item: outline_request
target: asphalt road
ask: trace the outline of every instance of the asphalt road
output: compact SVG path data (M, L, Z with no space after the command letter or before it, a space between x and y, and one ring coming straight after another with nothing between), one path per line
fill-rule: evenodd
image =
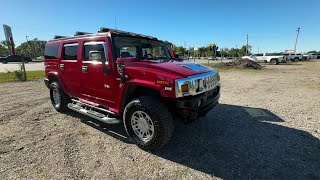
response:
M4 64L0 63L0 72L6 72L10 71L19 70L20 68L20 63L18 63L14 62L16 63L12 63ZM27 71L44 70L44 66L43 62L30 62L25 64L26 71Z

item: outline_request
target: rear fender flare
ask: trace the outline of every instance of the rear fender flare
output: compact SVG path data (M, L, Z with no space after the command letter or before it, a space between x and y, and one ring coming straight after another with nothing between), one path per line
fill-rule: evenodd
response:
M66 92L66 87L62 80L61 79L61 78L58 72L48 72L47 74L47 78L48 78L50 83L56 79L60 85L64 92L68 94L67 90Z

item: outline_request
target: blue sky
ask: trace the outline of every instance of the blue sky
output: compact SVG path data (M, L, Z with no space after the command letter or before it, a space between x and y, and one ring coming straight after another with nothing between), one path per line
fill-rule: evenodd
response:
M89 0L0 0L1 13L0 18L0 24L6 24L12 27L14 39L17 45L25 41L26 34L30 39L37 38L43 40L49 40L55 35L73 35L75 31L96 32L101 26L114 28L116 16L118 29L154 36L160 39L169 41L179 45L194 46L203 46L212 43L217 43L219 47L225 47L229 48L244 45L246 41L246 34L249 34L249 42L253 47L253 52L257 52L259 47L260 52L284 51L286 49L293 49L297 27L301 27L297 50L301 52L312 50L320 51L320 0L221 0L217 1L203 0L159 0L155 1L141 0L132 1L128 0ZM0 30L0 40L5 40L3 30Z

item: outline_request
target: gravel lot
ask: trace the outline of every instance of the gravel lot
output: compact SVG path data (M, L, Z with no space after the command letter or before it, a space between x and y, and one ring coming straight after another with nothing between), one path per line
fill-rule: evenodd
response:
M186 125L177 122L174 137L165 148L156 153L142 151L129 141L122 125L103 125L89 118L72 112L65 114L60 114L53 110L49 100L48 91L42 81L0 84L0 179L19 179L23 178L32 179L69 179L73 178L116 179L214 179L218 178L225 179L320 179L320 77L319 73L320 61L315 62L301 62L274 66L268 64L264 70L259 71L249 70L225 71L220 73L223 87L220 104L205 117L194 123Z

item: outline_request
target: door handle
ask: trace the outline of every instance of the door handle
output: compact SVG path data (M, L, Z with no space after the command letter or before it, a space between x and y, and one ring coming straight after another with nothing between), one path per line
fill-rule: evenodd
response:
M82 66L82 71L83 73L87 73L88 71L88 67L86 66Z
M63 70L64 70L64 64L60 64L60 69Z

